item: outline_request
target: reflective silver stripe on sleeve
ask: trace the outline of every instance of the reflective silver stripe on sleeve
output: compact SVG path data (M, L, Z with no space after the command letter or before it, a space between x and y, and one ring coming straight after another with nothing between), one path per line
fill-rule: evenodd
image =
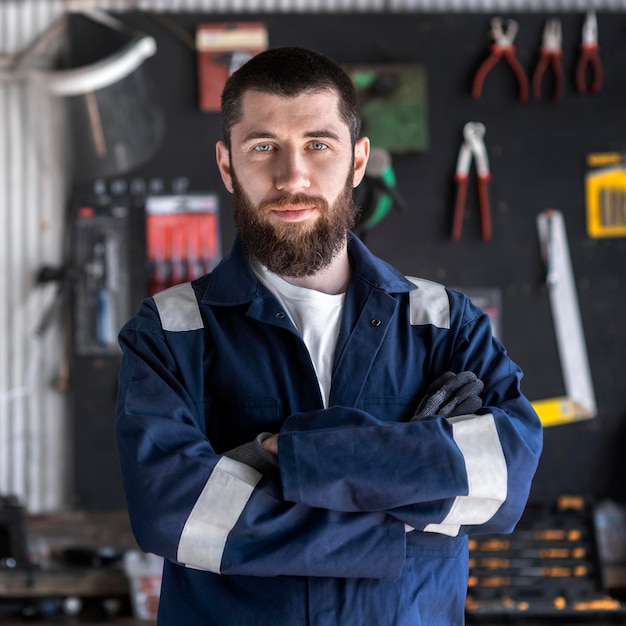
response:
M180 538L177 555L179 562L191 567L216 573L220 572L222 558L228 536L239 518L262 475L251 467L227 457L222 457L214 469L187 520Z
M196 330L200 329L204 326L195 294L190 283L186 282L167 289L154 295L153 298L156 304L163 330L173 332L178 332Z
M468 495L456 498L447 516L441 523L429 525L423 530L457 537L461 525L483 524L491 519L506 499L508 476L507 466L493 416L487 414L479 416L472 415L449 418L453 425L453 437L465 460L468 485Z
M410 302L410 321L411 325L433 325L439 328L450 329L450 306L447 292L443 286L437 283L423 279L406 276L407 279L419 288L409 293Z

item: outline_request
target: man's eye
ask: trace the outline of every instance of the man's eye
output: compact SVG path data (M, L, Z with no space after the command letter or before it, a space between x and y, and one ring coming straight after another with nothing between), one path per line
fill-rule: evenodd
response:
M311 145L311 149L315 151L321 151L327 149L328 146L325 143L321 142L313 142L309 145Z
M271 150L272 150L272 148L271 144L259 144L254 147L255 152L256 151L263 152L267 152Z

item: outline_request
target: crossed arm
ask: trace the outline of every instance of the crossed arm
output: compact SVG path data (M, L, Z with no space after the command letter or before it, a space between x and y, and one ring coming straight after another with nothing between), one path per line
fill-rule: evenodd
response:
M457 374L446 372L434 381L418 405L411 421L417 421L429 415L440 415L444 417L452 417L475 413L482 405L480 394L484 387L482 381L471 372L467 371ZM271 465L277 464L278 450L278 434L264 433L253 441L226 453L230 457L248 464L262 472Z
M406 542L425 538L405 534L406 525L417 530L452 535L470 532L473 524L486 532L505 532L515 524L523 509L540 450L540 427L528 403L518 391L519 374L504 356L496 363L489 362L489 389L463 395L463 375L446 375L429 389L410 422L381 421L365 411L342 406L292 415L285 420L279 433L259 442L274 470L256 470L248 459L239 461L217 453L198 427L193 396L181 386L169 347L157 333L140 328L127 330L116 427L132 526L141 548L189 566L219 573L266 576L285 575L391 578L399 575L405 559ZM478 402L478 409L463 402Z

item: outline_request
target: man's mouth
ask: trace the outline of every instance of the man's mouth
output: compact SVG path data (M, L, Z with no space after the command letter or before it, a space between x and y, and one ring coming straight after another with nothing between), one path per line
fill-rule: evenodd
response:
M268 212L281 220L293 222L302 221L307 219L319 211L315 204L305 204L301 203L293 204L284 204L279 204L268 206Z
M294 222L303 221L307 219L315 213L316 209L312 208L302 208L295 210L287 210L283 209L279 210L273 212L278 218L285 221Z

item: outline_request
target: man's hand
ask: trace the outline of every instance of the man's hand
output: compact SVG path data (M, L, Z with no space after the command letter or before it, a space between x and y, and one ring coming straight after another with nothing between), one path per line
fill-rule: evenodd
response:
M272 470L278 466L277 456L277 435L268 433L260 433L253 441L239 446L224 453L225 456L249 465L258 471L264 473ZM267 448L266 443L270 439L274 440Z
M269 452L276 456L278 455L278 434L273 434L263 440L262 443L263 447Z
M473 372L465 371L458 374L447 372L442 375L431 384L425 397L421 400L411 421L417 421L428 415L441 415L445 417L450 417L468 414L472 414L482 406L482 400L479 396L484 387L482 382Z

